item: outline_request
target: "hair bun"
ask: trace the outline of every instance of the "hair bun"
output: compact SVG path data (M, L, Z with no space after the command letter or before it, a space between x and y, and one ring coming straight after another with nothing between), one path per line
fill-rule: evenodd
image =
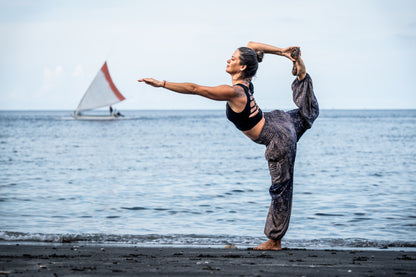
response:
M256 50L257 58L257 59L259 63L262 62L264 56L264 52L259 50L257 52Z

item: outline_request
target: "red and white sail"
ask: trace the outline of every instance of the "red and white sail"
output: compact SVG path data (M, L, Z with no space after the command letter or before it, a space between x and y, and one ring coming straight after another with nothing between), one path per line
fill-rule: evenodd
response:
M112 80L108 70L106 61L85 93L78 106L75 112L78 112L95 109L100 107L109 106L122 101L126 99L120 92L114 84Z

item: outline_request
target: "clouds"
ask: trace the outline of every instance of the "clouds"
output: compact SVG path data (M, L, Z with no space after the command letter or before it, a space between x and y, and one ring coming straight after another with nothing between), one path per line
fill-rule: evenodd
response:
M104 61L108 59L109 69L117 86L127 98L119 108L147 109L180 108L223 108L223 104L195 97L176 95L137 84L136 79L147 76L176 81L190 81L208 85L229 84L229 78L225 72L225 62L236 48L252 40L285 46L295 44L301 46L307 68L314 80L315 89L322 108L416 108L413 85L410 81L413 77L413 64L415 60L416 22L413 13L415 4L411 1L299 1L211 1L199 2L183 0L173 1L121 1L117 3L110 1L40 1L35 4L30 1L0 1L1 64L0 69L0 97L8 101L0 101L0 109L43 109L53 107L57 109L73 109ZM261 65L256 81L257 101L264 109L293 107L290 96L291 64L281 58L267 56ZM23 95L21 100L15 95Z
M46 95L53 90L56 90L56 87L63 84L62 83L64 76L63 67L61 66L56 66L55 69L51 69L47 67L44 68L43 75L43 82L38 94L38 96L44 96Z
M63 67L64 66L58 65L54 68L44 67L43 72L43 78L41 87L37 94L37 97L48 96L55 91L65 89L71 83L77 82L77 78L82 77L84 73L82 65L78 64L75 68L71 69L67 69L68 73Z

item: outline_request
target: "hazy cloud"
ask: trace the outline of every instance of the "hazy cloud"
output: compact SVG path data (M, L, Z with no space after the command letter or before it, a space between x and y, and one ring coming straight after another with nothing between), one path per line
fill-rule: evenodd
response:
M236 48L252 40L283 46L300 45L307 68L313 78L316 92L322 108L416 108L416 99L413 83L413 67L416 57L416 20L414 16L416 1L357 1L302 0L296 1L218 1L192 1L188 0L166 1L80 1L23 1L0 1L0 99L10 99L0 102L0 109L17 109L21 108L42 109L53 107L57 109L73 109L105 60L108 61L110 72L117 86L128 99L120 104L120 109L209 108L223 108L224 104L196 97L179 95L138 84L136 79L147 76L174 81L189 81L207 85L216 85L230 83L229 77L225 72L226 61ZM255 81L257 102L265 109L293 107L290 92L290 84L293 79L290 73L291 66L290 61L277 57L266 56Z

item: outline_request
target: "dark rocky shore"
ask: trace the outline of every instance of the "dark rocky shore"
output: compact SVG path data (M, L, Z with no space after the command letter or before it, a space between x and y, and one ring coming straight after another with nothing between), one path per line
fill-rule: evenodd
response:
M190 248L149 247L123 247L92 245L80 245L76 246L64 244L56 245L27 245L12 244L8 245L0 245L0 276L170 276L209 276L213 275L226 276L416 276L416 251L362 250L320 250L286 249L279 251L256 251L248 249Z

